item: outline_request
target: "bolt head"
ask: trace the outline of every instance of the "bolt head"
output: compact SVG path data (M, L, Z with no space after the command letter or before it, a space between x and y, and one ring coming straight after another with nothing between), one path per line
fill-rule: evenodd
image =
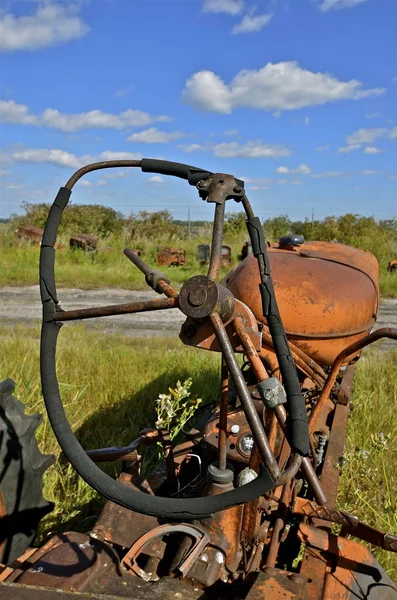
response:
M240 430L240 426L236 424L235 424L231 426L230 430L233 435L237 435L238 434Z

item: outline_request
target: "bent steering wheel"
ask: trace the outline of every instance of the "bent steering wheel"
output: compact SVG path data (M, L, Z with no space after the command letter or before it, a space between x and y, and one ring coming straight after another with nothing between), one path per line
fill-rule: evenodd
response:
M40 355L42 388L45 404L53 430L66 457L84 480L106 498L133 511L171 520L203 519L218 511L255 499L294 476L300 464L300 457L309 455L309 444L306 409L276 303L266 252L266 247L260 222L254 215L244 190L244 183L231 175L217 174L184 164L151 159L100 162L86 166L77 171L59 191L49 213L43 236L40 257L40 288L43 312ZM76 438L67 420L60 395L56 371L56 344L62 321L176 308L192 319L205 320L211 323L262 459L259 476L251 482L236 489L214 496L187 499L160 497L133 491L105 474L89 457ZM63 211L67 205L74 185L82 176L91 171L116 167L139 167L142 171L174 176L185 179L196 187L202 199L215 204L215 214L208 276L195 276L184 284L179 294L171 288L164 274L150 268L133 251L126 251L127 255L145 275L147 283L159 293L164 293L167 297L149 301L70 311L62 311L57 296L54 268L55 264L54 246ZM225 202L230 199L241 201L246 213L248 230L261 277L260 289L265 317L273 340L287 397L288 437L295 459L285 471L281 472L269 445L265 431L254 405L224 326L233 311L234 299L231 292L215 281L221 269L221 253Z

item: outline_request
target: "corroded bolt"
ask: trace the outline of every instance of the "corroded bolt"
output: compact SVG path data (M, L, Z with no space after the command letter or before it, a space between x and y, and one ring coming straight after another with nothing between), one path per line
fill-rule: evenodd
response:
M190 304L194 306L201 306L207 300L208 294L207 289L203 286L198 286L191 290L188 297L189 299Z

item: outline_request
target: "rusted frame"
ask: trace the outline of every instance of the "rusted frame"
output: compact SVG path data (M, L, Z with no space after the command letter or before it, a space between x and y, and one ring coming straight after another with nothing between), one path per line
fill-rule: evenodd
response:
M58 321L64 321L79 320L110 316L116 316L124 314L133 314L152 311L165 310L178 307L178 302L177 298L158 298L146 301L90 308L56 312L50 317L46 317L49 322Z
M311 434L315 431L318 419L322 412L339 372L341 365L351 357L357 354L362 349L367 346L384 337L397 340L397 328L383 328L369 334L356 342L346 347L335 359L330 371L327 379L316 404L314 407L309 419L309 433Z
M245 330L243 319L236 317L233 323L236 332L239 336L248 358L259 382L269 377L268 374L250 338ZM326 498L311 462L308 457L303 457L301 467L307 481L312 489L318 503L325 504ZM286 423L287 417L285 409L282 405L277 405L273 411L285 435L286 433Z

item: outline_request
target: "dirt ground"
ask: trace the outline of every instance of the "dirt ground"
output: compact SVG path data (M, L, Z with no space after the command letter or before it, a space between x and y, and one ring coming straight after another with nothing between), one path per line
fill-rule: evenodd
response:
M132 315L123 315L98 319L91 319L86 321L87 325L94 328L98 328L104 333L121 333L132 336L167 336L179 333L180 327L184 320L183 314L177 309ZM25 287L0 287L0 315L4 324L30 324L41 321L41 304L38 285ZM131 291L120 289L101 289L91 290L69 289L59 289L58 294L63 310L75 309L146 300L160 296L151 291ZM385 299L381 302L375 329L382 327L397 327L397 299ZM397 347L397 342L389 341L382 344L382 349Z

